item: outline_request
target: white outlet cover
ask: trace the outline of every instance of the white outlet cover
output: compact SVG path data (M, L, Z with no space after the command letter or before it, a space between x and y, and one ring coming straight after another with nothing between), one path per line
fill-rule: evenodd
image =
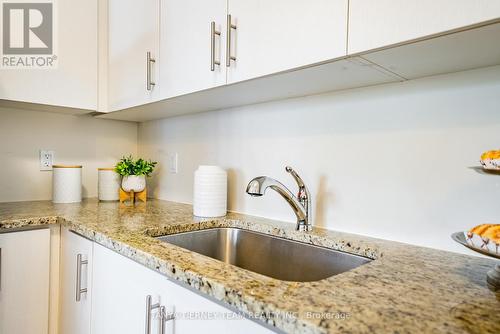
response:
M51 171L52 169L53 162L54 160L55 152L51 150L42 150L41 148L40 153L39 159L40 167L40 171Z
M168 156L169 172L173 174L177 174L178 172L178 154L176 153L170 153Z

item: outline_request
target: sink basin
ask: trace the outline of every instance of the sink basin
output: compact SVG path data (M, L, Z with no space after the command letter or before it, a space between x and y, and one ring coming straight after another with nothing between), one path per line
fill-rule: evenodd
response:
M235 228L215 228L175 234L158 237L157 239L204 255L238 267L280 280L302 282L316 281L348 271L371 261L371 259L356 255L275 237L269 235Z

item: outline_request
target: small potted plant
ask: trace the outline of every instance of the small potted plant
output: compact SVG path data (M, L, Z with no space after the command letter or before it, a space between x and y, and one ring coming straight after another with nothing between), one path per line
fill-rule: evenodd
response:
M151 160L147 161L141 158L134 160L132 156L124 157L115 165L115 170L118 174L122 176L122 181L121 185L123 190L127 192L133 191L135 192L139 192L143 191L146 187L146 177L149 177L153 171L157 163L152 161Z

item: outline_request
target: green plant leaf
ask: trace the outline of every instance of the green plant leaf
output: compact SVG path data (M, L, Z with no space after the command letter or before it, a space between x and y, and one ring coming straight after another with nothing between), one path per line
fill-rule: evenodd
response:
M141 158L135 160L131 155L127 157L122 157L120 161L115 165L115 170L118 174L122 176L137 175L141 175L150 176L154 169L157 164L158 163L150 160L147 161Z

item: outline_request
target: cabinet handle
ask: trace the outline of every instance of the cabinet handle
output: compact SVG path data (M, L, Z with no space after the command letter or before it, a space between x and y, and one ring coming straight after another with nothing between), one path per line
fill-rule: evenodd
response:
M150 334L151 332L151 314L152 310L157 309L161 309L160 303L158 303L152 304L152 298L149 294L146 298L146 311L145 330L145 334ZM161 324L160 329L162 329L163 325L162 326ZM163 322L162 320L161 323Z
M167 315L165 306L162 306L159 302L152 305L152 298L150 294L146 298L146 313L145 330L145 334L151 334L151 312L156 309L159 309L159 317L160 323L159 330L160 334L165 334L165 322L175 319L175 314L169 314Z
M215 40L216 36L220 36L221 34L221 32L216 30L214 21L212 21L211 24L211 71L215 71L215 65L221 66L220 65L220 60L217 60L215 59L216 55L215 44Z
M160 309L160 334L165 334L165 318L166 314L165 313L166 311L164 306L161 306Z
M82 293L87 293L88 289L87 288L83 288L81 287L82 273L82 266L84 265L88 265L88 260L82 260L82 254L77 254L77 266L76 287L76 302L80 302Z
M1 292L2 280L1 282L2 272L2 248L0 248L0 290Z
M156 60L155 59L151 57L151 52L147 52L147 83L146 88L147 86L147 91L151 91L155 85L155 82L152 81L152 64L156 62Z
M237 26L232 24L232 18L230 14L228 14L227 17L227 32L226 36L227 40L226 51L226 67L230 67L231 63L231 60L236 61L236 57L235 56L231 56L231 35L232 29L237 29Z
M165 334L166 325L165 327L166 322L170 321L175 319L175 315L174 313L170 314L168 314L167 315L165 306L161 306L160 309L160 334Z

